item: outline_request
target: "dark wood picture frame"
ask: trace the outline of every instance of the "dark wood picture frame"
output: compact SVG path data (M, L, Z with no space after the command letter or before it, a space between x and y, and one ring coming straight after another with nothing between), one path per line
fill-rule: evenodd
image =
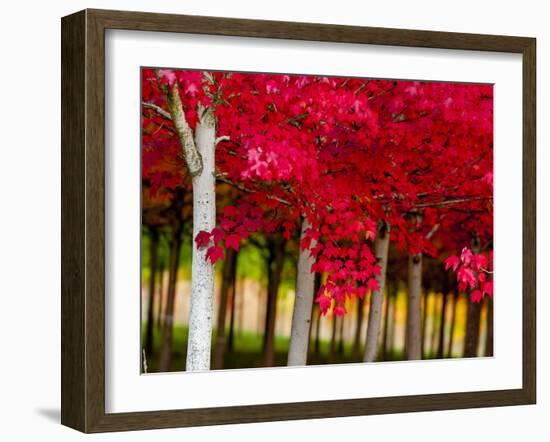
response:
M99 10L86 10L62 18L62 358L62 396L61 423L84 432L96 432L319 418L510 405L533 404L536 399L536 156L536 40L532 38L299 23ZM104 268L105 232L105 29L117 29L301 40L516 53L522 54L523 72L523 359L523 385L519 389L291 403L109 414L105 412L105 272Z

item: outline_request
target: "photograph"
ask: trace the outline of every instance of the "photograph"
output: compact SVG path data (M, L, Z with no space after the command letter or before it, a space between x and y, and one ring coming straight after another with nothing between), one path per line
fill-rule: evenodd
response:
M141 374L353 363L493 357L493 84L313 75L219 71L142 66L141 75L141 167Z
M145 441L330 442L359 435L374 440L414 442L540 441L550 428L550 383L543 378L550 369L550 324L543 316L550 308L550 282L544 270L550 262L550 209L544 189L550 189L550 124L550 86L550 28L544 2L462 2L452 9L440 1L326 2L175 1L56 0L43 2L5 2L1 31L3 44L2 145L2 312L1 441Z

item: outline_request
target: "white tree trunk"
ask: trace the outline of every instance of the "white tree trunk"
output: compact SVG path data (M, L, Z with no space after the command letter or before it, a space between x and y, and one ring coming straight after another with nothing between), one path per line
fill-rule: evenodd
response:
M288 355L288 366L306 365L307 359L309 340L309 333L313 300L314 296L315 273L310 270L315 261L310 252L317 243L314 239L307 250L300 249L297 270L297 279L295 300L292 319L291 332ZM304 238L306 232L311 226L305 217L302 224L300 240Z
M408 268L408 297L407 318L406 341L407 359L412 360L418 360L422 358L421 309L421 294L422 272L422 254L409 255Z
M200 175L203 169L201 154L197 147L193 138L193 132L191 128L187 123L177 84L172 85L174 86L166 88L166 99L170 114L172 120L182 147L182 151L190 174L193 177Z
M200 231L211 231L215 226L215 159L216 131L215 117L212 109L208 109L198 106L199 120L193 138L193 131L187 123L177 84L170 86L163 87L170 115L177 133L192 181L193 191L192 292L190 305L188 342L186 366L187 371L209 370L210 365L213 299L214 289L214 269L212 264L206 260L207 247L199 250L194 240Z
M385 222L379 226L375 243L375 255L380 266L380 273L377 277L380 289L371 293L367 333L365 350L363 360L365 362L375 362L377 355L379 336L381 327L382 309L382 303L385 284L389 245L390 239L389 228Z
M186 371L210 370L210 364L214 284L214 267L206 258L207 247L199 250L193 239L192 269L192 289L190 307L188 341ZM215 118L211 109L200 109L202 115L195 131L195 139L196 147L202 159L202 169L199 174L194 175L192 180L193 188L193 238L201 231L211 231L215 226L216 203L215 194Z

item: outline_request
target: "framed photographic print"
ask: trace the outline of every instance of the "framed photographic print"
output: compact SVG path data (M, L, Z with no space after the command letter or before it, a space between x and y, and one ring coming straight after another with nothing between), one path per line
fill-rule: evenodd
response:
M85 432L97 432L529 404L536 402L535 307L535 40L530 38L95 10L85 10L62 19L62 423Z

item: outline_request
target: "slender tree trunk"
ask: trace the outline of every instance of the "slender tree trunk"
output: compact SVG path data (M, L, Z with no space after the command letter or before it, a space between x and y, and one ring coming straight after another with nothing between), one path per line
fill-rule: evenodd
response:
M268 241L268 252L266 264L267 276L267 284L266 299L264 315L264 324L262 347L262 364L269 367L267 359L270 359L267 353L272 353L272 349L268 349L269 333L271 323L274 323L274 319L276 308L276 296L273 296L273 289L275 276L274 274L275 248L272 242ZM260 324L261 311L259 308L258 315L258 324ZM258 305L261 306L261 301Z
M156 326L157 330L161 330L162 319L164 308L163 309L165 296L164 291L164 280L165 264L161 259L159 269L159 276L158 280L159 288L159 294L157 306L156 322Z
M274 366L275 360L275 327L277 307L277 300L284 260L286 243L279 235L274 241L270 243L270 247L268 259L268 286L266 315L264 335L263 358L262 357L264 366L270 367Z
M446 312L448 301L449 294L448 290L444 290L441 309L441 317L439 331L439 338L436 358L440 359L444 357L444 343L445 339L446 317Z
M341 317L337 316L333 314L332 319L332 328L330 345L329 352L329 363L333 363L335 361L336 357L336 342L338 326Z
M470 294L468 297L466 325L464 353L463 357L476 357L478 354L478 349L480 330L482 303L480 302L472 302ZM474 236L472 239L472 249L473 253L479 253L480 246L478 237Z
M314 352L314 353L317 358L320 354L320 342L321 320L322 317L320 309L318 304L315 309L316 319L317 317L315 328ZM318 293L321 285L321 274L316 272L315 283L315 293Z
M397 316L398 308L397 310L398 301L398 297L399 283L396 281L394 289L392 305L392 310L391 327L389 336L388 341L389 339L389 347L385 359L387 360L390 354L393 361L395 346L395 339L397 327Z
M375 255L380 266L380 273L377 277L379 285L379 290L372 291L371 295L365 351L363 358L363 362L372 362L376 360L378 349L378 345L382 315L382 304L386 275L388 256L390 234L389 233L389 227L385 222L381 222L378 227L377 236L375 242Z
M150 277L148 291L149 296L148 301L147 321L146 328L145 351L146 354L150 359L153 352L153 338L154 316L155 287L156 279L156 275L158 264L158 252L159 236L157 228L151 228L150 231L151 235L150 242L150 251L149 255L150 263Z
M422 338L421 331L421 299L422 267L422 254L409 255L408 270L408 296L407 319L406 342L407 360L418 360L422 358L422 347L421 342Z
M193 191L193 228L192 287L189 318L189 328L186 371L209 370L210 364L214 283L214 267L210 261L206 259L207 248L198 249L195 239L200 231L210 232L215 226L216 207L215 188L215 117L212 109L205 109L200 112L200 120L196 127L196 146L202 160L202 171L192 177Z
M168 371L170 367L172 354L173 323L173 319L175 307L175 302L177 275L179 264L179 258L181 246L181 236L183 224L181 221L177 220L173 229L173 233L170 246L168 287L167 292L166 308L164 318L162 332L162 343L159 367L160 372Z
M237 329L239 333L239 335L243 332L245 323L245 309L246 307L244 295L245 285L246 280L244 277L239 280L236 277L235 296L235 310L238 305L238 311L235 311L233 315L235 318L235 322L237 317L238 312L238 322L236 322ZM237 292L237 287L242 288L242 292ZM236 294L239 293L239 296Z
M313 299L311 309L310 324L308 336L308 359L310 353L309 349L312 348L311 342L312 342L313 335L314 331L314 324L316 315L315 306L316 304L314 299ZM315 299L315 293L317 293L314 287L314 297Z
M321 315L320 308L317 306L314 311L316 320L315 325L314 345L313 354L317 357L319 356L320 352L320 342L321 320Z
M309 335L307 340L308 344L308 349L307 353L309 358L310 355L311 341L313 338L313 334L319 329L317 325L319 321L319 314L317 311L318 304L314 301L321 286L321 273L314 273L313 288L313 295L311 299L311 317L309 327ZM316 318L315 325L315 331L313 328L313 322Z
M314 313L314 302L313 300L311 308L310 325L308 333L308 339L307 337L308 345L308 349L310 348L311 344L312 335L313 331Z
M356 326L354 336L352 355L353 360L359 360L361 353L361 336L362 328L364 313L364 306L365 298L358 298L357 305L357 315Z
M449 337L449 341L447 351L447 357L452 359L453 351L454 339L456 324L456 317L457 309L459 298L459 293L456 288L453 293L453 304L451 314L450 332Z
M464 357L476 357L478 348L481 311L482 303L480 302L472 302L469 298L468 303L466 325L465 345L464 350Z
M311 359L312 354L315 350L311 351L310 349L314 347L317 336L313 336L319 332L320 316L318 306L319 305L315 302L315 298L320 288L321 275L319 273L315 273L314 284L314 294L312 302L311 316L311 320L310 324L308 341L307 364L311 363L310 359ZM314 343L312 347L312 339Z
M228 340L227 344L227 348L229 352L234 352L235 321L236 310L237 294L237 263L235 263L234 269L233 282L234 280L233 287L231 297L231 302L230 319ZM239 323L240 325L239 330L243 329L242 328L242 307L240 310L240 319Z
M421 343L421 352L424 357L425 351L425 347L426 333L428 314L428 304L429 298L428 293L421 293L422 305L422 320Z
M494 312L493 301L492 297L488 296L486 297L487 307L487 326L486 337L485 356L492 357L494 353Z
M385 317L383 339L382 347L383 355L383 359L387 360L389 355L388 348L390 327L390 323L393 325L392 319L393 315L393 310L392 311L392 317L390 317L390 304L393 309L395 309L395 301L397 290L397 284L393 282L388 281L386 285L387 289L387 299L385 309Z
M429 352L429 356L432 358L436 357L437 353L437 345L439 336L441 320L438 316L439 308L439 298L438 294L433 294L432 298L433 300L432 318L432 322L431 333L429 337L429 346L430 344Z
M297 268L297 274L296 293L293 312L287 366L306 365L307 360L312 309L314 297L315 275L311 268L315 261L314 257L311 254L311 250L316 246L316 241L312 240L308 249L304 250L300 247ZM307 231L310 227L308 220L304 218L302 224L300 242L305 236Z
M338 355L343 358L344 352L344 316L341 316L340 319L339 323L338 342Z
M233 277L235 273L233 269L236 263L236 252L230 248L227 251L223 266L222 283L220 291L220 295L217 322L215 348L213 362L213 368L218 369L223 368L224 354L225 353L226 337L225 328L227 312L227 306L229 297L229 293L234 285Z
M258 296L257 308L256 315L256 329L257 335L263 333L262 353L265 347L266 331L266 326L267 322L265 318L267 317L268 296L267 293L267 288L265 294L266 298L265 302L262 303L263 293ZM269 262L269 254L268 256L268 261L266 266L267 274L267 278L268 282L267 287L269 287L270 273L271 264ZM263 331L262 328L262 323L263 325Z

